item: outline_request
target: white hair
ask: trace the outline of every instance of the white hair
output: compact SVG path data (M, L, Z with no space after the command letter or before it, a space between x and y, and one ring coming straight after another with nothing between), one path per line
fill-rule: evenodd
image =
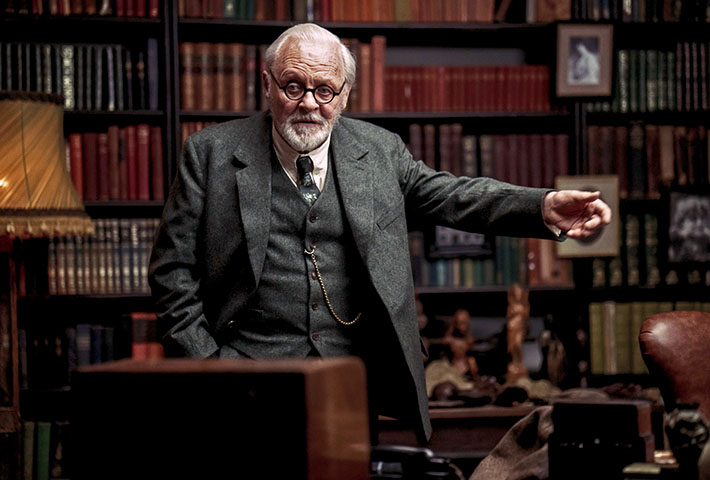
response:
M292 39L334 44L339 50L346 81L349 86L354 85L356 78L356 62L354 56L338 37L329 31L313 23L303 23L291 27L282 33L267 49L265 53L265 64L267 68L271 69L274 64L281 47L285 44L287 40Z

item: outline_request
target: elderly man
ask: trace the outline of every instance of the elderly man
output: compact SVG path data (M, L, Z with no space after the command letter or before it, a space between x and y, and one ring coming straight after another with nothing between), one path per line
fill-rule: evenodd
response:
M268 48L262 77L270 111L209 127L188 138L166 205L151 259L150 280L167 354L177 356L263 359L281 357L358 355L367 366L372 411L408 420L423 441L431 435L423 371L423 350L418 330L407 231L407 219L497 235L582 238L610 221L611 212L597 194L573 191L556 192L514 186L485 178L472 179L434 171L412 157L398 136L366 122L340 117L355 79L355 60L335 35L314 24L301 24L288 29Z

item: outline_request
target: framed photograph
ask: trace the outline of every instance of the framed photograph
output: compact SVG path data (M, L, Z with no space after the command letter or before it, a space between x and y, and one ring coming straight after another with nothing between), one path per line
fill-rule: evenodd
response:
M442 258L462 256L481 257L490 257L493 253L493 241L491 237L483 234L466 232L442 226L436 226L426 231L427 256L431 258Z
M710 263L710 191L670 191L669 197L668 240L667 258L669 263L676 264L681 263L686 264L690 263L695 264Z
M556 189L561 190L566 189L588 191L600 191L602 200L609 205L612 211L612 219L611 223L586 239L578 240L569 238L557 244L558 256L566 258L575 257L588 257L617 256L619 251L619 212L618 189L618 177L614 175L581 175L579 176L561 176L556 178Z
M583 24L559 24L557 30L556 96L561 97L607 97L612 95L613 47L613 25Z

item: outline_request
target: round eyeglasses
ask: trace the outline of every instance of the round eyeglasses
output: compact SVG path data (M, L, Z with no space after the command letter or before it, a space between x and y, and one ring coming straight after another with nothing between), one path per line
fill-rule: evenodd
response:
M278 81L270 69L269 72L276 83L277 87L282 90L288 99L294 101L299 101L309 92L313 93L314 98L317 103L322 105L331 103L335 97L341 94L346 82L341 86L340 91L336 92L334 89L327 85L320 85L313 88L307 88L301 83L294 81L290 81L285 85L279 85Z

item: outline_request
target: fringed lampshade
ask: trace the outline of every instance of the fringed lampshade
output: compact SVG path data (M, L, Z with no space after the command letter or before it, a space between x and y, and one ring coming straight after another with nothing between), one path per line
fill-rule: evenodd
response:
M0 92L0 235L9 235L19 237L38 237L92 234L92 224L74 187L66 166L63 127L63 99L56 95L28 92Z

